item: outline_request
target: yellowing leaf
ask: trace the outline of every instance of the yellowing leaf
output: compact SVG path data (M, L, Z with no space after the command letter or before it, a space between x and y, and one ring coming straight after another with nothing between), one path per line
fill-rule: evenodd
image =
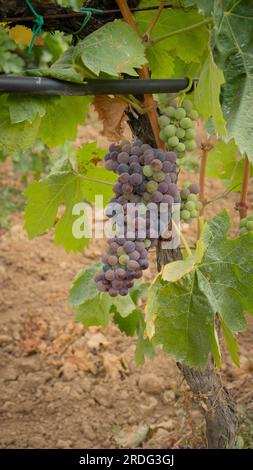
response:
M9 36L18 44L22 44L26 46L28 46L30 43L32 39L33 35L33 33L31 29L21 25L18 25L8 30ZM35 45L43 45L44 43L41 35L40 35L38 36L37 36L35 41Z
M164 266L162 272L162 276L163 280L170 282L176 282L184 276L189 273L194 269L196 265L200 263L203 257L204 253L204 245L203 240L198 240L196 249L194 255L190 256L185 260L181 260L170 263Z

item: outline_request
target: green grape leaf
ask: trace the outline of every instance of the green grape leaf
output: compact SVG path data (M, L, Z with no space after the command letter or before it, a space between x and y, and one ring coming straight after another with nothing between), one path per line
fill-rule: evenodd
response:
M82 147L78 149L76 157L77 159L78 172L82 174L86 173L87 165L91 162L95 163L103 159L106 153L106 150L98 147L97 146L96 142L91 142L86 144Z
M225 322L221 319L221 322L222 330L226 343L227 347L232 359L237 366L240 367L239 352L239 347L236 339L232 332L227 326Z
M84 83L84 76L82 68L76 64L74 62L73 54L75 49L74 46L70 46L50 67L37 69L29 69L26 71L26 75L33 76L40 76L47 77L73 82L80 83Z
M163 284L162 283L161 275L157 275L152 284L149 286L148 291L148 295L147 302L145 307L145 311L146 329L147 336L150 340L153 337L154 333L154 324L157 314L159 306L158 299L158 295Z
M117 312L114 315L113 319L115 323L123 333L124 333L128 336L133 336L135 335L138 328L139 322L139 314L140 314L138 309L134 309L128 316L124 317Z
M175 61L173 57L169 52L164 50L163 43L155 45L155 47L151 47L147 49L147 57L149 65L151 72L151 78L156 79L168 78L174 76L175 65Z
M139 317L138 334L138 338L136 346L135 356L135 360L137 365L142 365L145 361L145 357L150 358L148 359L153 359L155 355L155 350L153 345L150 340L146 337L145 332L145 323L142 312L140 310L139 313Z
M10 119L12 124L28 121L31 124L37 116L42 117L46 114L45 98L40 96L36 97L25 95L17 95L9 95L7 100L9 107ZM48 97L49 101L52 101L53 105L54 105L56 98Z
M152 76L156 78L162 77L167 78L172 75L174 68L174 59L180 59L186 63L199 62L202 55L207 50L209 35L208 28L204 25L198 28L178 34L173 35L161 41L151 45L147 50L147 55ZM151 34L151 40L155 39L159 37L176 31L200 22L204 19L196 10L187 11L180 9L166 9L161 14ZM143 35L146 31L155 14L155 11L137 12L135 16L139 33ZM141 5L147 6L145 2L141 2Z
M79 42L74 51L74 59L76 63L80 58L84 65L97 76L102 72L106 73L114 77L124 73L130 75L137 76L136 68L140 68L146 62L144 46L139 38L125 22L121 20L115 20L114 22L110 22L95 31Z
M184 276L192 271L195 266L200 263L203 257L204 253L204 245L203 240L198 240L196 249L193 255L190 256L184 260L179 260L168 264L163 267L162 272L162 279L169 282L176 282Z
M85 172L85 177L93 179L97 181L86 181L85 190L84 194L86 199L90 202L95 202L98 198L95 196L103 195L103 207L107 204L111 198L113 194L112 188L118 177L111 171L106 170L104 167L99 167L94 165L90 165L87 169L86 174Z
M218 178L222 180L228 189L232 189L236 192L241 190L242 181L243 177L244 165L244 160L239 153L237 145L235 143L234 139L232 139L228 142L220 141L215 142L212 150L208 154L207 164L206 169L206 176L214 178ZM253 177L253 170L251 170L251 174Z
M83 97L79 96L63 96L61 97L46 101L46 113L41 122L38 137L46 144L50 147L54 147L58 145L64 144L66 140L75 140L77 131L78 124L84 124L87 113L91 102L91 98L87 96Z
M74 237L72 231L73 224L76 219L75 215L72 215L72 210L74 205L84 200L84 192L85 182L78 176L70 172L60 172L49 175L46 179L30 184L24 192L27 198L27 204L24 217L25 219L25 225L29 238L31 239L45 232L49 229L54 226L60 204L65 204L65 211L63 215L56 224L55 229L55 244L62 244L67 252L74 251L74 252L81 251L88 243L89 239L83 237L79 239ZM87 217L87 224L90 222Z
M40 119L38 115L31 124L26 121L12 124L10 117L9 108L6 95L2 95L0 98L0 149L5 150L11 152L19 150L20 151L25 150L32 147L35 140L37 136L40 124Z
M222 103L224 115L227 123L228 136L234 138L242 154L246 153L253 162L253 109L251 105L253 100L253 65L252 61L253 49L253 44L251 39L253 34L253 4L250 0L240 1L230 0L225 3L226 11L221 10L220 2L215 1L216 9L215 20L218 28L214 30L214 54L215 60L219 67L223 70L226 82L222 95Z
M97 290L94 278L96 274L102 270L102 262L97 262L85 269L81 270L74 280L69 295L69 303L75 314L76 321L81 321L85 327L94 326L98 326L100 325L104 327L108 326L110 317L111 299L108 294L99 292Z
M202 0L196 0L195 2L204 13L209 16L212 14L214 25L212 33L212 45L215 62L223 72L225 79L225 83L222 90L222 107L227 129L228 137L233 138L238 146L241 153L246 153L253 162L253 109L251 105L253 98L253 65L252 60L253 48L253 44L251 39L253 34L253 4L251 0L238 1L236 0L227 0L225 3L218 0L213 0L209 2Z
M234 350L236 346L231 346L233 335L245 329L246 323L244 315L246 311L253 314L253 293L251 288L253 284L253 235L249 233L235 239L228 239L226 236L231 224L228 214L224 211L209 222L208 227L208 237L205 229L203 233L205 252L201 261L176 282L166 282L158 278L150 290L146 309L155 320L155 326L154 343L162 345L165 351L170 353L179 361L193 367L206 367L209 353L213 354L216 364L220 365L220 353L218 339L215 327L215 322L218 315L226 325L226 336L229 341L229 348Z
M99 261L89 266L89 268L81 270L77 275L74 280L70 292L69 297L69 301L72 306L78 306L87 300L94 298L98 293L95 282L94 283L94 278L97 273L102 271L102 267L103 265L101 261Z
M131 288L129 292L131 297L133 301L137 306L140 301L146 300L148 288L150 284L141 280L135 280L135 282L134 287Z
M224 77L222 72L216 65L213 60L212 52L210 51L203 68L199 80L199 82L194 94L194 99L195 105L200 114L206 121L210 118L212 118L212 123L215 130L218 134L223 135L226 133L225 127L225 123L222 112L220 102L220 94L221 86L224 82Z

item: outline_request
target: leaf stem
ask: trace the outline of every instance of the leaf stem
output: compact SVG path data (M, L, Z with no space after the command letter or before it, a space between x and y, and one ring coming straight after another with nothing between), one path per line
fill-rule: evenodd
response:
M251 164L246 154L245 156L244 165L244 169L242 185L241 195L239 204L237 206L239 210L240 218L241 219L247 216L248 202L248 191L249 187L250 171Z
M175 229L177 233L180 237L182 241L188 255L188 256L192 256L192 252L189 245L188 245L187 241L182 232L179 228L178 226L172 218L172 224Z
M114 183L107 182L102 180L91 178L84 175L82 175L78 173L77 172L77 176L84 179L88 181L92 181L93 182L107 185L114 186Z
M155 45L156 44L161 41L165 40L171 37L182 33L186 33L193 30L203 26L206 25L210 24L214 21L213 20L211 17L202 21L186 27L173 31L170 32L150 40L147 44L149 46Z
M166 0L160 0L160 4L158 9L152 19L146 31L143 36L143 42L148 42L150 38L151 33L159 19L163 9L165 6Z

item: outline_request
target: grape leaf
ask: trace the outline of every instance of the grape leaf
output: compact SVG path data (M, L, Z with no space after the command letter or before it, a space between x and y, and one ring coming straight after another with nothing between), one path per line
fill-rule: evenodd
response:
M238 352L239 354L239 347L237 341L235 337L229 328L227 327L225 322L221 319L221 322L222 330L226 343L227 347L232 359L237 366L240 367L240 362Z
M74 280L70 292L69 297L69 301L72 306L76 306L81 305L84 301L89 300L95 297L98 293L94 279L95 275L102 270L103 263L99 261L89 266L89 268L81 270L77 275Z
M150 358L148 359L153 359L155 355L155 350L153 345L150 340L146 337L145 332L145 322L141 311L139 316L138 335L138 340L136 346L135 356L135 360L137 365L142 365L145 361L145 357Z
M237 146L232 138L229 142L219 141L215 142L212 150L208 154L207 164L206 169L206 175L209 177L218 178L224 181L224 183L229 190L230 187L234 191L240 191L243 177L244 165L244 159L240 155ZM253 172L251 169L251 173L253 176Z
M99 118L103 123L103 133L109 140L116 141L121 139L123 135L125 124L128 119L125 111L129 105L118 96L110 97L112 96L96 96L93 101L94 106L96 111L98 112Z
M184 276L192 271L196 265L200 263L203 257L204 251L204 247L203 240L198 240L196 249L193 255L189 256L184 260L179 260L168 264L163 267L162 272L162 279L169 282L175 282L179 280Z
M246 323L244 315L245 310L253 314L253 293L251 288L253 284L253 235L249 233L233 240L225 238L230 226L229 215L224 211L209 222L208 227L209 236L204 235L205 252L201 262L179 280L173 283L163 281L159 276L154 286L151 287L147 305L147 309L150 317L152 311L155 322L155 329L154 340L155 344L162 344L165 351L175 356L176 360L183 362L192 367L206 367L209 353L213 354L217 365L220 365L220 353L217 334L215 328L215 322L218 313L226 327L226 336L231 339L234 334L245 329Z
M82 174L86 172L87 165L91 162L95 164L99 162L99 161L103 159L106 153L106 150L98 147L97 146L96 142L89 142L91 143L86 143L85 145L78 149L76 157L77 158L78 172Z
M214 58L217 65L223 71L225 79L222 94L222 107L227 126L228 138L234 138L238 146L241 153L246 153L253 162L253 109L251 105L253 98L253 65L252 61L253 49L253 44L251 39L253 34L253 4L251 0L238 1L236 0L229 0L222 2L215 0L208 2L201 0L196 0L196 4L208 15L212 14L214 25L212 36L212 43Z
M113 319L115 323L123 333L124 333L128 336L134 336L136 333L139 323L139 310L135 309L126 317L121 316L117 311L114 315Z
M212 119L212 123L215 130L218 134L223 135L226 133L224 120L220 103L220 94L221 86L224 82L223 72L217 67L213 60L212 52L210 51L201 73L198 85L195 91L194 96L195 105L200 114L206 121L210 118Z
M83 97L79 96L63 96L55 102L50 100L46 102L46 113L41 122L38 137L46 144L51 147L54 147L58 145L64 144L66 140L75 140L78 124L84 124L87 113L91 102L91 98L87 96Z
M30 184L24 192L27 198L27 204L24 217L25 219L25 228L30 239L31 239L45 232L49 229L54 226L60 204L65 204L65 212L55 226L55 245L62 244L67 252L73 251L75 252L80 251L88 244L89 239L84 237L80 239L75 238L72 233L72 226L77 217L71 214L74 204L84 201L84 188L86 183L81 178L70 172L59 172L50 175L41 181Z
M106 170L104 167L100 166L90 165L87 169L85 175L87 178L91 178L95 180L90 182L85 180L86 183L84 189L84 194L86 199L90 202L96 202L96 196L103 196L103 206L107 205L113 194L112 189L113 185L117 179L117 176L111 171Z
M173 72L173 58L180 59L187 63L198 62L203 54L207 49L209 34L208 30L206 26L202 26L191 31L178 34L172 36L147 48L147 56L149 60L149 64L153 77L159 77L161 72L164 78L170 77ZM152 31L151 36L151 40L180 29L197 23L203 20L203 17L195 10L188 11L180 9L166 9L161 13L160 17ZM137 22L138 31L143 35L146 31L155 13L151 11L136 13L135 17ZM140 3L145 6L145 2ZM161 71L162 66L165 69Z
M12 94L8 96L7 102L9 106L9 111L11 123L13 124L22 122L27 121L31 124L37 116L41 117L45 116L46 112L46 105L45 101L47 100L54 106L60 98L51 97L45 98L40 96L36 97L25 95Z
M137 76L138 74L135 69L140 67L146 63L145 52L144 46L139 38L132 30L128 24L121 20L115 20L114 22L110 22L95 31L79 42L74 51L74 61L76 62L81 59L85 67L98 76L100 72L104 72L114 77L124 73L130 75Z
M7 96L3 94L0 98L0 149L5 150L11 152L19 150L24 150L30 148L33 144L37 136L40 124L40 119L38 115L33 121L32 124L26 121L13 124L11 122L8 103L7 102Z

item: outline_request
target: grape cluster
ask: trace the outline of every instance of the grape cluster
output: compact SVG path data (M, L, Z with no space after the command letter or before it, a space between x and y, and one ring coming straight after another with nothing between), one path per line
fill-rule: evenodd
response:
M185 223L189 223L195 218L199 218L199 212L202 207L202 203L198 200L199 188L198 184L192 184L186 183L185 188L180 191L181 202L180 213L180 217Z
M241 235L245 234L249 232L253 232L253 214L252 214L248 216L242 219L241 218L240 225L240 235Z
M159 118L159 124L161 129L160 133L160 137L163 142L165 142L167 147L176 151L179 157L184 156L186 151L192 151L196 148L196 144L195 140L196 136L196 132L194 127L194 123L198 118L198 113L193 108L192 101L185 99L179 105L179 102L175 100L170 100L169 95L166 105L161 107L162 114Z
M132 143L124 141L121 145L111 144L109 148L109 152L105 157L105 167L118 175L118 179L113 188L115 195L111 200L106 215L113 218L113 202L121 205L124 211L124 225L122 239L116 235L108 240L108 251L103 258L103 271L95 276L96 284L99 291L108 292L113 297L120 295L127 295L128 291L134 284L134 280L142 277L144 270L148 268L148 248L156 246L158 238L152 237L153 220L148 210L143 219L140 214L134 216L134 234L133 238L127 238L126 232L128 203L143 203L148 207L151 202L157 207L160 227L159 234L169 226L172 204L180 202L180 195L176 184L177 178L176 156L175 152L167 152L156 149L138 139ZM163 228L161 222L162 218L161 212L167 206L169 218ZM139 238L139 228L144 229L145 237Z

